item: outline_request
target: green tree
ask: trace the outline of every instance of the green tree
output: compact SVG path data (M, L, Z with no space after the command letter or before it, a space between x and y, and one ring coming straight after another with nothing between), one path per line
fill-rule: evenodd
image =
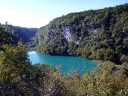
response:
M69 43L69 47L67 51L69 55L75 55L75 52L78 46L78 45L75 44L74 41L72 41Z
M2 45L5 44L12 44L13 42L12 37L14 36L13 33L13 31L9 28L11 27L6 24L3 26L0 24L0 49L2 49Z

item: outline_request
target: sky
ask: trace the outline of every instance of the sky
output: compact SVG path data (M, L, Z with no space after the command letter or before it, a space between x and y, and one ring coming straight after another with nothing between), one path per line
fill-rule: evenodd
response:
M33 28L39 28L46 25L51 21L56 18L61 16L66 15L69 13L78 12L80 12L92 9L102 9L108 7L114 7L114 6L123 4L128 3L128 0L0 0L0 22L1 24L5 24L7 22L12 25L17 26Z

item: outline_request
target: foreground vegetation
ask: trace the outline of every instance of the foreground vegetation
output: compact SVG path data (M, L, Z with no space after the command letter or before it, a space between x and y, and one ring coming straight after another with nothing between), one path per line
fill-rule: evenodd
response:
M116 64L109 62L104 63L106 64L99 64L99 66L95 69L90 71L92 72L88 73L85 73L80 79L79 74L77 71L72 71L71 75L67 75L63 73L61 73L58 66L57 66L55 70L53 67L46 64L40 65L41 64L32 65L27 57L26 51L20 40L17 45L16 47L12 42L11 43L13 34L12 33L8 27L9 26L4 26L0 25L0 96L127 96L128 94L128 63L126 62L125 62L121 65L114 65Z

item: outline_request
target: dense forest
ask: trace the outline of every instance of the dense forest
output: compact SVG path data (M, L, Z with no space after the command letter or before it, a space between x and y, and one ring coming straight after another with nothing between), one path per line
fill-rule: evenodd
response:
M128 3L124 5L97 10L92 10L81 12L75 13L71 13L65 16L60 17L55 19L45 26L40 28L37 33L35 37L35 40L37 47L35 48L44 54L59 55L66 55L79 56L85 58L97 60L102 60L106 61L109 60L117 64L121 64L124 62L128 62L128 11Z
M20 40L16 46L13 42L14 34L11 30L7 25L2 26L1 24L0 27L0 96L128 96L128 63L126 62L121 65L115 65L114 63L110 62L104 62L104 64L99 64L99 65L95 70L91 70L90 74L88 72L82 75L84 76L80 77L79 78L79 74L77 71L73 71L70 75L65 74L60 71L58 66L55 68L46 64L41 65L41 64L32 65L29 60L27 55L26 52L25 46L24 46L22 41Z
M23 42L25 44L31 41L32 37L34 37L37 32L38 29L36 28L29 28L14 26L10 25L10 29L14 31L15 37L14 36L13 40L16 45L21 38Z

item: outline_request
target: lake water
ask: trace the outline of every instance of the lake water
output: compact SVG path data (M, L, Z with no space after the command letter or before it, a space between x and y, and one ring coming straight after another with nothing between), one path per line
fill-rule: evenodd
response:
M37 51L33 51L29 50L28 52L27 50L29 57L29 58L32 63L32 64L36 64L38 63L42 64L46 63L50 65L51 64L52 64L54 68L56 65L60 65L62 66L61 71L62 69L62 72L68 73L72 70L70 69L79 69L77 70L81 73L79 74L84 73L87 71L89 72L90 70L98 66L96 65L98 64L96 64L91 60L86 59L78 57L70 56L58 56L44 55L41 53Z

